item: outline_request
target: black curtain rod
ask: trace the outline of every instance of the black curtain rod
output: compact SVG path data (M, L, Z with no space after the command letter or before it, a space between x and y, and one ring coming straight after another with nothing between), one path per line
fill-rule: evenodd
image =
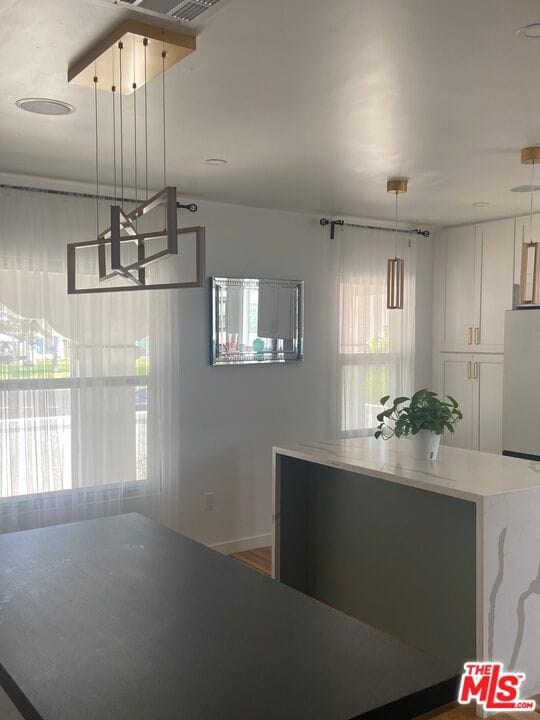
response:
M330 237L333 241L335 238L335 225L375 230L381 231L385 231L420 235L426 238L430 236L430 231L427 230L413 229L408 230L404 229L397 229L388 227L368 225L358 224L346 222L342 219L332 220L325 218L321 218L320 225L324 227L330 225Z
M21 186L6 184L0 184L0 189L7 189L43 193L69 197L77 197L79 198L104 200L112 202L117 202L140 203L141 199L115 197L107 195L98 195L90 193L85 193L34 187ZM193 213L198 211L198 207L195 203L187 204L177 203L177 208L186 209Z

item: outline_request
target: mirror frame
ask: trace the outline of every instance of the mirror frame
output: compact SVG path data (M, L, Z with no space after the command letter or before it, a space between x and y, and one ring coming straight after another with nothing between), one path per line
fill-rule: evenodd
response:
M303 351L304 337L304 282L298 280L263 278L241 278L217 276L210 278L209 284L210 290L210 363L214 366L224 366L229 367L245 365L278 364L294 363L303 361L304 357ZM271 357L260 359L255 358L256 353L246 353L246 357L233 361L226 361L220 352L218 340L219 334L223 329L219 325L219 314L218 309L220 289L227 287L253 287L258 286L295 288L296 292L296 303L295 312L297 340L297 348L296 352L287 353L283 352L274 352Z

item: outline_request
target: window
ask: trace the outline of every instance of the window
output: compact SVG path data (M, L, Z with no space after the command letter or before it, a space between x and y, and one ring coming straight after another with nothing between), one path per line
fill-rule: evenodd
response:
M362 429L372 428L377 425L376 417L380 410L380 398L384 395L389 394L395 385L398 373L399 357L390 351L390 311L386 309L386 288L372 285L366 286L357 284L343 283L340 287L340 308L348 308L350 325L341 325L339 343L339 364L341 396L341 424L342 434L346 437L357 436Z
M97 348L77 340L73 341L59 333L44 319L24 317L0 303L0 497L5 498L114 483L115 478L139 482L147 477L147 393L149 344L147 336L133 343L108 343Z
M376 417L380 410L380 397L409 392L412 385L414 330L414 265L409 247L400 250L406 254L406 306L404 310L388 310L386 306L386 261L394 252L394 238L388 233L375 232L355 233L341 238L338 286L338 385L339 429L343 437L353 437L361 435L378 424Z
M172 527L178 527L180 512L180 410L177 389L180 372L180 296L173 291L67 295L66 245L76 240L96 237L96 218L104 226L109 214L109 202L97 204L90 199L4 189L0 191L0 416L0 533L133 511L142 512ZM98 257L96 252L79 263L80 274L96 280ZM181 258L188 264L196 258L189 252Z

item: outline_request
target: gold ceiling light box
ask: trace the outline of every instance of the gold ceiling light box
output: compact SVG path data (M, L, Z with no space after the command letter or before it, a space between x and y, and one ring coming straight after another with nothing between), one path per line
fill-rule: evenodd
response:
M196 49L196 39L189 35L138 22L130 21L124 23L68 69L68 82L92 89L94 97L95 127L96 234L94 240L69 243L67 250L67 278L68 294L175 288L202 287L205 281L204 227L178 228L177 213L180 207L196 213L196 205L183 205L178 202L176 188L167 184L166 113L166 71ZM156 120L161 128L163 141L160 150L163 162L163 190L151 195L149 189L149 153L155 157L155 148L148 148L148 82L161 75L161 102ZM99 115L103 105L107 116L112 119L112 155L109 159L114 179L114 193L108 226L105 230L101 229L99 208L102 152L100 154ZM179 269L171 261L173 256L181 255L178 241L186 236L192 236L195 248L195 271L193 277L180 279L153 270L149 278L150 266L169 260L168 270ZM163 224L144 233L138 225L143 216L164 207ZM84 277L87 283L83 286L78 282L83 275L79 270L78 259L81 254L84 258ZM90 274L87 250L93 253L97 271ZM132 130L126 138L127 122L132 122ZM132 189L126 194L126 182L129 178ZM126 114L125 102L131 104L131 112ZM144 138L141 146L139 135ZM88 284L89 274L93 280Z
M98 89L110 91L112 86L116 86L117 90L126 96L134 92L134 84L139 87L161 74L163 70L162 51L166 52L164 67L166 71L196 50L196 37L135 21L128 21L123 23L113 32L72 65L68 71L68 82L83 87L94 88L94 76L98 78L97 85ZM123 46L122 84L119 83L120 72L118 51L119 43ZM146 60L146 79L145 76L145 58Z
M394 193L399 194L406 193L408 189L408 179L391 179L387 181L387 193Z
M540 305L540 243L534 240L533 224L534 222L534 187L535 165L540 162L540 146L534 146L521 149L521 160L522 164L528 164L532 166L531 173L530 216L529 238L528 242L523 241L522 248L521 270L520 281L520 305Z

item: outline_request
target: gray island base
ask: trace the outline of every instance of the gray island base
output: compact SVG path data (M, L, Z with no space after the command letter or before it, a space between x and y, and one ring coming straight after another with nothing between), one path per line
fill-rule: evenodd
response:
M540 692L540 463L442 446L436 462L416 459L407 440L384 442L371 437L274 448L274 578L320 600L447 663L459 674L466 660L492 660L502 662L507 669L527 674L520 693L525 699Z

